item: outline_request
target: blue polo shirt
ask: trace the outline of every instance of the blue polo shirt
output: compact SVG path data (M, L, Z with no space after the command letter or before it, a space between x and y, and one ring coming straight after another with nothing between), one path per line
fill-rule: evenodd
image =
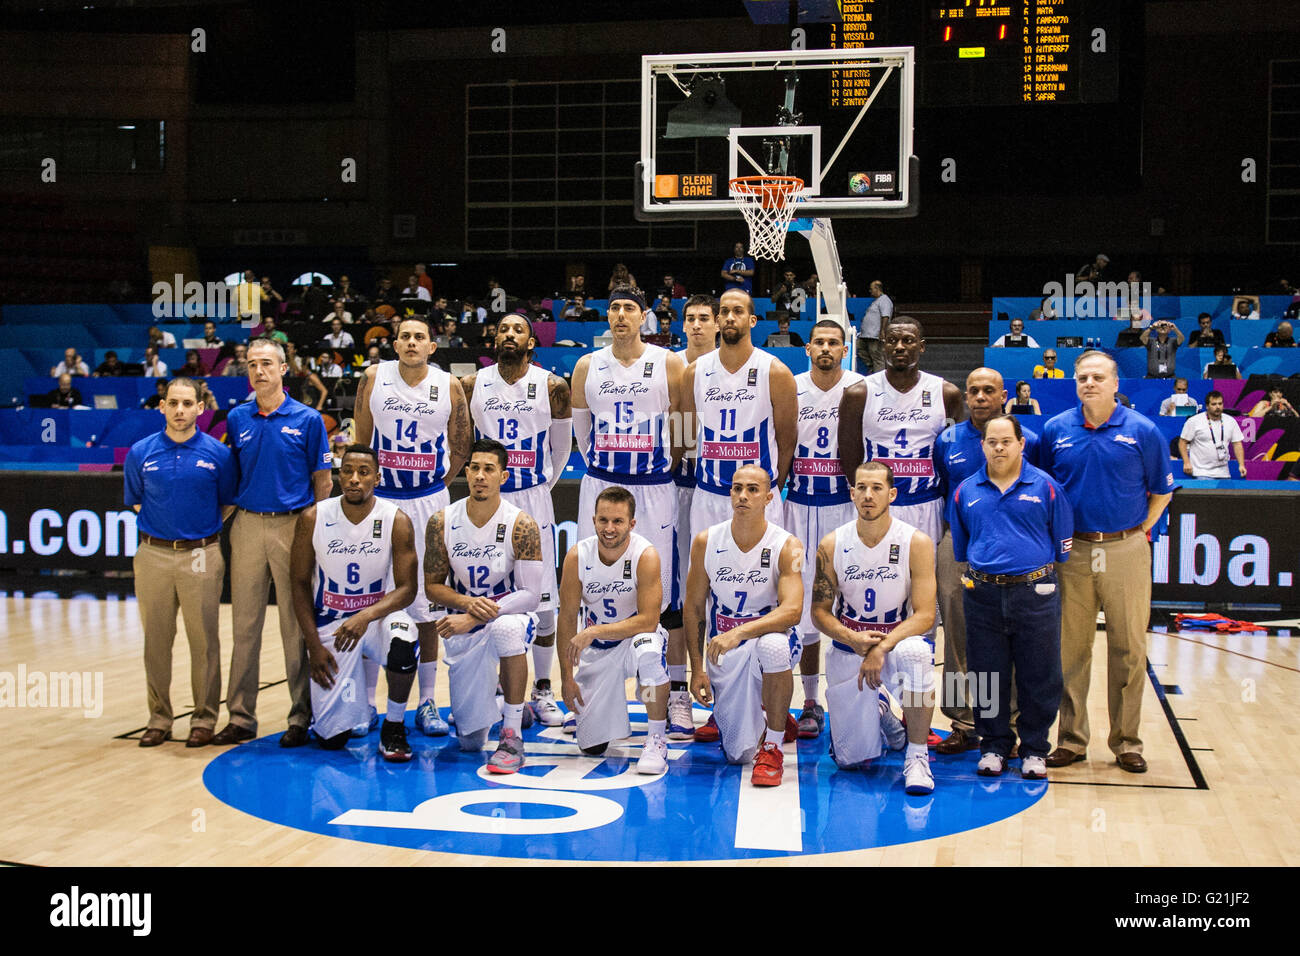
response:
M259 512L280 512L298 509L314 503L313 473L331 468L331 454L324 422L318 411L286 396L281 405L271 414L262 414L254 398L234 408L227 418L227 436L239 467L239 486L234 502L241 508Z
M1106 422L1095 428L1086 424L1081 405L1053 417L1044 425L1039 454L1041 467L1059 482L1073 507L1076 531L1112 533L1137 527L1147 519L1147 495L1170 494L1178 487L1171 469L1168 445L1155 425L1141 414L1118 404Z
M950 510L952 540L956 561L968 561L973 569L989 574L1020 575L1036 570L1048 564L1068 560L1074 531L1071 507L1060 485L1043 471L1025 461L1018 479L1003 493L989 478L986 464L962 482L954 494Z
M230 450L219 441L200 431L185 442L175 442L164 431L137 441L130 449L124 465L124 499L127 506L141 505L136 527L150 536L168 540L196 540L219 533L222 525L221 508L234 502L238 478L237 466Z
M978 429L969 419L948 427L937 440L934 461L936 471L941 477L946 498L945 518L950 521L946 513L957 488L965 479L979 470L986 462L982 447L982 436ZM1038 466L1039 437L1035 432L1022 426L1022 431L1025 441L1023 460Z

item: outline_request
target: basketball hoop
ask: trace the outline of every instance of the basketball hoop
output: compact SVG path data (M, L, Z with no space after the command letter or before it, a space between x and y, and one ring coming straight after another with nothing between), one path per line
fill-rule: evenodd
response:
M757 258L779 261L784 258L784 247L789 226L804 183L801 178L782 176L749 176L730 179L730 193L747 221L750 232L750 254Z

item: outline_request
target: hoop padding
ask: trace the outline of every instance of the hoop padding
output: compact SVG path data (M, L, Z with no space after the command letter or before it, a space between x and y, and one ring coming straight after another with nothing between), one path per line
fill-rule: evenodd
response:
M757 258L779 261L784 259L784 245L794 211L800 199L798 194L804 187L804 181L796 177L772 176L749 176L730 180L730 193L745 218L750 230L750 254Z

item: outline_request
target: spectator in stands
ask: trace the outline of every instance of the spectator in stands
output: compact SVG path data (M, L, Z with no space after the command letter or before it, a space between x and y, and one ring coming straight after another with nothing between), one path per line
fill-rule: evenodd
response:
M1017 382L1015 397L1008 400L1004 408L1005 413L1021 416L1026 415L1042 415L1041 409L1037 400L1031 397L1031 387L1029 382L1022 380Z
M1184 425L1178 441L1179 454L1185 474L1197 479L1229 479L1229 447L1238 464L1240 474L1243 479L1247 477L1244 453L1244 437L1238 423L1230 416L1224 416L1224 395L1216 390L1207 394L1206 411L1190 416Z
M1203 374L1204 379L1216 379L1225 378L1238 380L1242 378L1240 371L1230 358L1227 346L1216 346L1214 352L1214 361L1206 365Z
M1199 404L1193 397L1188 394L1188 381L1184 378L1176 378L1174 385L1174 393L1161 402L1158 415L1166 417L1178 417L1178 408L1185 407L1195 410L1199 410Z
M217 333L217 328L214 322L210 320L204 322L204 348L220 348L224 343Z
M586 311L586 297L581 293L576 293L569 301L569 303L562 314L562 318L573 320L582 320Z
M607 291L612 291L619 288L630 288L639 289L636 283L635 277L630 273L626 264L620 262L615 265L607 285Z
M165 332L155 325L150 327L148 331L149 344L155 348L171 348L176 347L176 343L175 336L170 332Z
M464 348L464 341L457 333L458 325L454 318L444 318L441 328L441 333L435 338L439 348Z
M428 300L432 300L433 285L431 277L427 273L426 267L424 263L415 263L414 270L417 284L422 288L426 290L429 294L422 297Z
M1236 294L1233 299L1232 314L1232 319L1255 320L1260 319L1260 300L1258 295L1251 295Z
M1079 280L1098 281L1103 277L1103 273L1110 260L1105 254L1098 254L1095 258L1093 262L1083 264L1075 274L1075 278Z
M314 370L317 376L323 381L331 379L342 379L343 371L340 365L335 361L333 352L328 351L322 351L315 361Z
M269 315L278 315L285 300L283 296L275 289L269 276L262 276L261 281L261 313L262 317Z
M72 384L72 376L66 373L61 373L58 377L57 387L45 395L46 405L51 408L71 408L84 406L82 394Z
M229 377L247 377L248 372L247 363L247 347L245 343L236 343L234 347L234 355L222 370L222 375Z
M351 284L349 276L345 275L341 275L334 289L334 294L335 300L344 303L345 307L358 303L363 301Z
M236 286L236 307L239 320L250 324L262 316L261 297L262 289L252 269L248 269L243 272L242 281Z
M76 348L70 347L65 349L64 358L51 369L51 377L57 378L65 374L82 377L87 377L91 374L88 365L81 357Z
M364 363L365 366L378 365L383 360L380 347L376 345L368 347L366 359Z
M1001 336L993 343L991 347L1018 347L1039 348L1038 344L1033 338L1024 333L1024 320L1019 318L1012 318L1009 327L1010 331Z
M659 318L653 310L643 308L643 319L639 330L640 334L643 338L650 336L657 335L660 330L660 322ZM614 290L617 291L627 291L625 290ZM614 295L613 291L610 295Z
M343 321L336 314L331 320L330 332L324 337L332 349L354 348L354 338L348 331L343 328Z
M287 383L291 380L298 381L303 403L318 410L322 410L328 391L319 377L298 354L294 345L291 341L285 345L287 371L284 376ZM290 394L293 395L293 388L290 384Z
M382 305L395 305L399 297L396 291L393 287L392 280L388 278L382 278L379 282L378 286L371 300L373 305L377 306Z
M1259 401L1249 412L1249 417L1262 417L1269 415L1284 417L1297 417L1296 409L1292 405L1284 396L1283 389L1280 384L1274 384L1269 387L1267 398Z
M420 284L418 275L413 274L408 277L406 286L402 289L402 298L413 298L431 302L432 298L429 290Z
M734 244L732 256L723 263L721 276L724 280L724 292L733 289L739 289L748 293L752 293L752 280L755 269L755 260L751 257L747 256L744 243L738 242Z
M685 287L670 273L664 273L659 287L656 291L656 296L666 296L671 299L684 297L686 293Z
M203 381L196 381L198 392L198 400L203 410L218 410L219 404L214 394Z
M1196 348L1225 346L1226 344L1222 331L1212 328L1212 315L1207 312L1201 312L1198 316L1198 328L1191 333L1187 340L1188 347Z
M1043 363L1034 367L1032 374L1034 379L1061 379L1065 377L1063 370L1056 366L1057 354L1055 350L1048 348L1042 354Z
M799 286L794 269L786 268L783 272L781 280L769 294L774 306L777 310L789 309L790 301Z
M1058 318L1051 296L1044 296L1040 301L1040 306L1031 311L1029 318L1034 321L1051 320Z
M790 331L790 317L784 314L777 317L778 330L770 334L764 342L764 347L777 347L781 345L804 347L805 342L798 333ZM789 341L778 341L777 336L787 336Z
M1297 343L1293 336L1293 328L1290 322L1284 321L1279 324L1275 330L1267 334L1264 343L1264 347L1275 348L1287 348L1296 347Z
M272 339L282 345L288 344L288 336L284 332L277 329L276 324L276 320L274 316L265 316L260 329L254 330L254 337L263 337Z
M476 304L474 300L468 297L462 300L460 320L461 324L479 324L488 322L488 313L486 309ZM496 324L494 319L492 325Z
M159 378L156 382L156 391L154 395L148 397L143 401L142 406L145 409L155 409L160 408L165 399L168 386L168 380L164 378Z
M159 358L157 348L150 346L145 349L144 372L144 377L166 378L168 373L168 366Z
M885 357L881 342L884 331L892 317L895 305L885 291L881 279L871 281L870 290L873 300L861 320L857 350L858 370L863 374L870 374L885 369Z
M455 317L451 312L448 306L448 299L444 296L439 296L434 301L434 305L430 312L430 320L434 328L439 328L449 319L454 322L456 321Z
M666 295L661 295L653 306L653 310L658 319L660 328L665 330L670 325L678 320L678 314L672 306L670 298Z
M353 316L351 312L346 310L344 302L336 299L332 303L331 311L323 318L323 322L330 323L336 320L340 321L345 325L351 325L353 322Z
M313 274L309 286L303 293L303 310L311 321L318 320L330 310L330 301L329 296L323 286L320 276Z
M99 365L97 369L93 372L94 377L112 377L123 376L125 369L115 351L110 350L105 353L105 361Z
M1162 319L1152 323L1150 327L1143 330L1139 338L1148 353L1148 365L1146 378L1175 378L1175 358L1177 349L1184 343L1184 337L1171 320ZM1155 337L1150 336L1154 329Z
M585 300L587 296L587 291L585 287L585 275L582 273L577 273L569 277L567 290L570 295L582 294Z
M206 376L208 372L197 350L192 349L186 351L186 363L176 371L175 375L187 378L200 378Z

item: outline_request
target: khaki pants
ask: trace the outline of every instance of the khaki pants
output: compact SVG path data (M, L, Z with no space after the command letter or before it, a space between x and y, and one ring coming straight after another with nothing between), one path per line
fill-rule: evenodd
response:
M1147 634L1150 612L1152 559L1150 545L1141 533L1120 540L1096 543L1075 539L1069 561L1058 567L1062 601L1061 651L1064 685L1058 730L1058 746L1078 754L1086 751L1090 735L1087 707L1098 609L1104 609L1106 618L1108 711L1110 726L1108 745L1115 756L1127 752L1142 753L1143 745L1138 733L1142 701L1147 679L1146 666Z
M219 607L225 568L219 541L202 548L175 551L141 542L133 561L136 597L144 632L144 657L150 729L171 730L173 722L170 688L172 677L172 651L177 629L177 609L181 611L190 650L190 677L194 705L190 727L213 729L219 713L220 685Z
M867 338L859 336L857 340L857 354L859 370L864 375L868 375L885 368L883 347L879 338Z
M950 532L946 528L937 550L936 569L938 600L944 633L943 682L941 693L941 711L949 719L953 728L973 732L974 719L964 676L967 672L966 653L966 634L961 577L968 567L967 563L955 560Z
M258 689L262 633L268 605L270 581L274 579L288 688L291 702L288 724L307 728L311 716L309 678L306 648L293 609L290 555L297 515L264 517L240 509L236 514L231 531L231 569L233 649L228 685L227 702L231 723L255 732L257 728L256 703Z

